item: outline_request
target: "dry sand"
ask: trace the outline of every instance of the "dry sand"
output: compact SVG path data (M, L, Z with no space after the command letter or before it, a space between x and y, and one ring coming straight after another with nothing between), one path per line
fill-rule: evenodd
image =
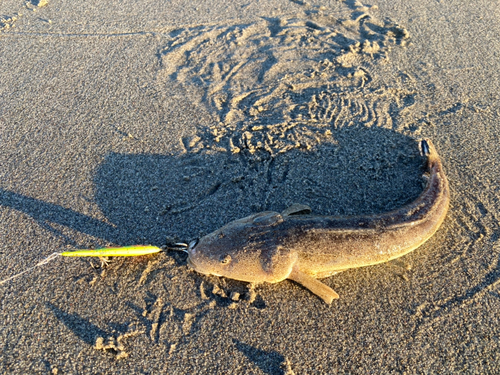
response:
M289 1L281 0L188 2L131 1L3 0L0 7L0 280L23 270L54 252L79 247L146 243L163 246L169 237L186 241L216 229L229 221L264 209L281 210L295 202L309 204L317 214L345 215L384 212L414 199L422 191L421 163L415 139L431 137L442 156L452 189L452 206L443 227L428 243L398 261L342 273L324 281L342 296L330 306L293 282L258 286L253 293L244 283L196 274L188 269L184 253L169 253L134 259L115 259L107 269L94 268L87 259L60 259L0 287L0 372L12 374L40 373L65 374L188 374L475 373L500 373L499 265L500 97L500 6L491 0L407 1L372 0L367 6L353 1Z

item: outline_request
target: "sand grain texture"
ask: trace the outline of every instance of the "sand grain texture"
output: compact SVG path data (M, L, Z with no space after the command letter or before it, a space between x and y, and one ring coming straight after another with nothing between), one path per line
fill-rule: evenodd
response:
M348 215L385 212L413 200L422 191L421 162L415 139L431 137L443 160L452 191L452 206L443 227L428 243L405 257L387 264L349 271L324 280L342 296L329 307L292 281L249 289L246 284L189 272L184 253L169 253L133 259L115 259L105 271L85 259L60 259L0 287L0 372L12 374L39 373L293 374L316 373L471 373L492 374L500 372L499 283L500 80L499 6L485 0L413 2L374 0L367 4L351 1L307 2L278 0L241 2L133 1L115 2L51 0L27 1L6 0L0 5L0 280L32 266L55 251L77 248L147 243L162 247L167 241L188 240L210 232L232 220L262 210L280 211L296 201L311 206L315 214Z

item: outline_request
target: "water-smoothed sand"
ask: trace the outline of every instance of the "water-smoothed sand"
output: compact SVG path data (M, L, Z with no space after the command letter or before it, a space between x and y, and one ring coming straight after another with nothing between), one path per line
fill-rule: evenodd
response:
M0 7L0 281L22 271L53 253L69 249L142 243L162 246L168 241L188 241L212 231L234 219L263 210L281 211L294 202L308 204L316 214L349 215L385 212L413 200L423 189L422 162L415 139L431 137L443 160L452 192L452 206L443 226L431 240L411 254L389 263L345 272L324 280L341 295L330 307L299 285L288 281L249 289L245 283L197 274L188 269L185 254L172 252L138 258L116 259L105 269L87 259L61 258L1 286L0 367L2 373L264 374L347 373L498 373L499 356L499 183L500 45L500 7L484 0L467 2L329 1L170 2L28 1L7 0Z

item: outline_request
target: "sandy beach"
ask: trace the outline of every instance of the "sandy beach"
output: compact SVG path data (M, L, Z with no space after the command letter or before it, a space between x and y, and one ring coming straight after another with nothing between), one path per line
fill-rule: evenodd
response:
M431 138L442 159L451 188L451 205L443 226L428 242L404 257L383 264L349 270L322 280L341 296L330 305L292 281L249 287L248 283L196 273L188 267L186 253L170 251L136 258L113 258L107 268L88 258L58 258L0 286L0 374L500 374L500 186L500 5L486 0L457 1L309 1L269 0L188 2L129 1L5 0L0 3L0 282L28 268L58 251L116 245L148 244L159 246L178 241L187 242L211 232L233 220L264 210L282 211L294 203L308 204L317 215L361 215L387 212L414 200L424 190L423 163L417 140Z

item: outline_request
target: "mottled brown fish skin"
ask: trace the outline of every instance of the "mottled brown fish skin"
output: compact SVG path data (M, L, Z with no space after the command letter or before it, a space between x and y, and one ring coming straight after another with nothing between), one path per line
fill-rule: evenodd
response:
M377 215L346 217L321 216L304 214L304 207L293 206L281 214L270 211L259 213L232 222L191 244L188 250L190 265L198 272L251 282L278 282L288 278L300 283L328 303L339 297L332 289L317 280L347 269L372 265L395 259L417 248L431 237L443 222L449 206L449 187L440 159L430 140L421 140L420 145L423 154L427 157L426 168L429 175L426 187L416 200L398 209Z

